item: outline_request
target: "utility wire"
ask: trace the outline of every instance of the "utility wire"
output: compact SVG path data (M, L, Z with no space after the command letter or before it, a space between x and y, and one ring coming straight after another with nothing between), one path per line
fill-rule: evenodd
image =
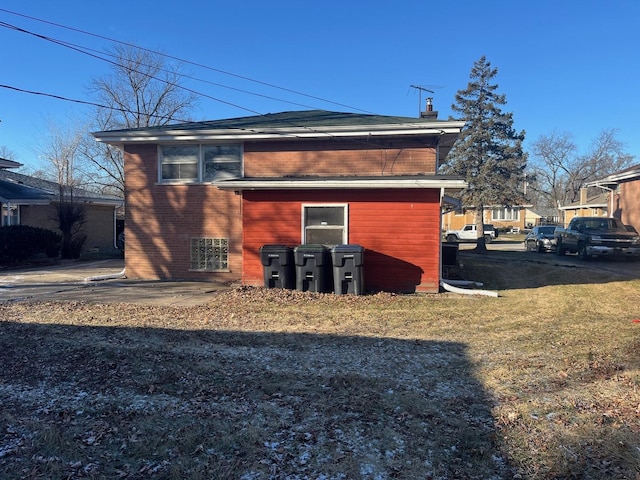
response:
M123 66L117 62L108 59L83 50L65 42L59 41L55 39L23 29L19 27L8 24L4 22L0 22L0 26L16 30L22 33L28 34L36 37L65 47L111 64L121 68ZM256 114L260 114L260 112L211 96L197 91L181 85L176 85L180 88L191 93L208 98L221 103ZM136 70L136 73L165 83L170 83L148 74Z
M127 109L104 105L97 103L88 101L69 98L54 94L24 89L8 85L0 84L0 88L3 88L29 94L43 96L65 101L81 104L93 106L106 109L120 111L124 113L130 113L140 115L146 115L155 118L166 118L166 116L155 115L142 112L135 112ZM186 123L191 122L188 120L172 119L177 121Z
M142 47L105 36L68 26L27 15L0 8L0 11L57 27L80 33L141 50L175 60L198 67L258 84L309 98L323 102L343 107L357 111L370 114L375 113L315 96L277 85L219 69L195 62L187 60L174 56Z
M118 60L118 56L115 54L58 39L51 37L38 34L5 22L0 21L0 26L38 37L42 39L77 51L89 55L88 51L97 54L92 56L101 60L108 61L106 58L95 56L98 55L105 55L114 59ZM180 73L181 77L202 83L254 96L311 109L314 109L315 107L286 100L267 95L261 94L219 83ZM166 73L174 73L168 69L160 68L159 71ZM145 67L152 67L141 62L139 65ZM198 95L207 96L203 92Z

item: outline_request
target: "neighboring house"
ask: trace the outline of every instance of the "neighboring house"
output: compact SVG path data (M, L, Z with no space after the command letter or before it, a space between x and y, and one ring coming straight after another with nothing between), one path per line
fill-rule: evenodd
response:
M592 187L597 187L604 190L607 197L608 205L608 209L612 217L620 219L625 224L634 226L637 231L640 231L640 164L638 164L608 176L602 179L590 182L585 186Z
M525 228L528 229L538 225L559 225L561 222L561 217L557 208L549 207L532 207L525 210Z
M571 219L577 216L581 217L588 216L608 216L608 193L597 193L593 194L591 189L584 187L580 189L580 197L578 201L558 208L562 211L564 216L563 223L565 227L570 223Z
M259 252L262 245L339 244L358 244L365 248L364 281L369 291L438 292L441 269L441 209L444 196L467 188L461 177L435 174L455 141L465 122L356 114L315 110L272 114L232 119L93 133L97 140L123 148L125 159L126 199L126 270L128 278L187 279L214 281L240 281L247 285L263 285L263 269Z
M515 205L510 207L488 206L484 208L484 224L493 224L495 228L505 230L517 229L522 230L525 228L525 215L526 209L531 205ZM464 208L464 207L449 211L443 214L443 230L460 230L465 224L475 224L476 209L472 207Z
M54 231L59 232L58 223L56 216L55 204L59 199L60 186L55 183L7 170L23 166L19 163L0 158L0 198L2 221L2 226L11 225L25 225L43 228ZM87 237L82 251L115 252L116 230L116 211L123 206L123 200L114 196L97 194L76 188L74 192L74 201L84 206L86 210L85 222L81 230Z

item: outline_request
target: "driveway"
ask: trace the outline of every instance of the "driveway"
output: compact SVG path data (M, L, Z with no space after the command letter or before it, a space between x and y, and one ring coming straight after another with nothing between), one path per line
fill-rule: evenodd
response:
M167 281L144 281L127 279L124 275L124 259L112 259L110 260L72 262L35 268L4 271L0 274L0 303L12 301L49 301L53 300L76 301L84 301L94 303L126 303L149 304L161 306L190 306L205 304L214 293L229 287L225 285L207 282Z
M582 268L592 269L617 274L622 277L634 279L640 279L640 258L635 259L629 258L618 258L596 257L586 261L580 260L576 254L568 254L563 256L559 256L552 252L542 253L526 252L522 241L510 239L508 235L504 235L487 245L487 249L489 253L499 255L503 258L510 258L514 263L528 261L540 262L551 265L562 266L574 266ZM460 243L460 251L470 250L475 248L475 243Z

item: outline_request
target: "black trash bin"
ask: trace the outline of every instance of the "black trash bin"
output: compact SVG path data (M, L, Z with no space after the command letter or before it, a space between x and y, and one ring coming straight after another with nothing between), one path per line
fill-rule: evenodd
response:
M458 266L459 262L458 261L459 245L456 243L446 243L442 242L442 266Z
M324 245L314 244L308 244L304 245L300 245L294 248L294 256L296 268L296 290L323 293L331 291L331 267L329 251Z
M334 288L335 294L349 294L360 295L364 294L364 276L363 272L364 260L364 248L356 244L346 244L333 247L332 254Z
M284 245L265 245L260 248L260 256L263 267L264 281L265 288L276 288L293 289L295 285L295 268L292 248Z

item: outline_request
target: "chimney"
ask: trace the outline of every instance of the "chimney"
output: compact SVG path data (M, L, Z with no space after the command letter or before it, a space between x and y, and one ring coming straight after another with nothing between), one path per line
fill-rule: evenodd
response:
M587 204L587 197L588 189L584 187L581 187L580 190L580 206L583 206Z
M430 97L426 99L426 111L422 112L421 111L420 118L437 119L438 113L437 111L433 111L433 106L432 104L433 98Z

